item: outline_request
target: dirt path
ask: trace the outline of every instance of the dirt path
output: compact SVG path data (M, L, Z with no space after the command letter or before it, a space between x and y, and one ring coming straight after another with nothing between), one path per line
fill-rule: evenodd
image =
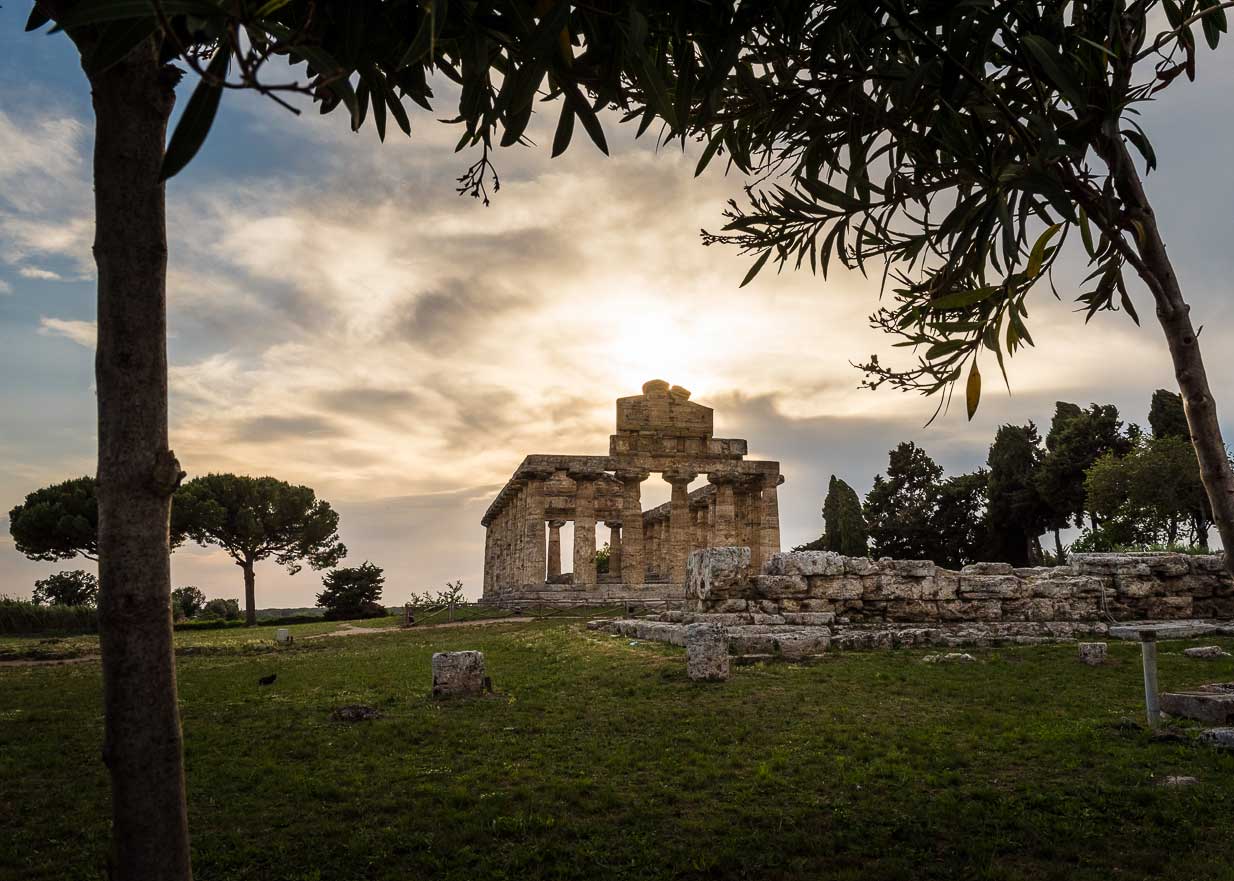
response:
M0 668L11 667L23 667L48 666L74 664L101 660L101 656L97 654L93 654L75 657L47 659L24 659L0 660Z
M368 628L345 624L335 631L302 637L305 641L324 638L337 637L347 637L371 634L397 632L411 632L517 622L527 622L536 620L536 618L527 616L506 616L508 617L420 625L410 628L405 628L398 626Z

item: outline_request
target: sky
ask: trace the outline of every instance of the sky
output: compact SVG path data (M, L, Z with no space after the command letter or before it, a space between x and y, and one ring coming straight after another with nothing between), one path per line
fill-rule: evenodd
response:
M411 139L396 131L383 145L371 127L353 134L341 114L295 116L256 96L228 94L204 150L168 187L171 444L190 477L218 470L275 477L311 486L340 512L348 565L370 560L385 568L387 604L460 578L471 597L481 585L484 509L526 453L605 454L617 399L656 377L684 386L715 411L716 436L748 438L751 458L780 460L782 540L785 548L818 537L826 483L834 472L864 494L897 442L914 440L952 474L981 466L998 424L1049 421L1056 400L1116 403L1126 419L1144 424L1152 390L1175 387L1165 343L1143 288L1134 289L1143 328L1121 313L1101 314L1086 325L1069 300L1083 274L1075 261L1060 276L1061 303L1043 288L1030 299L1030 327L1037 344L1010 361L1010 395L987 374L986 395L972 423L957 405L926 428L935 402L891 390L863 391L854 363L876 353L895 364L905 357L867 323L878 302L877 282L838 268L826 279L767 267L751 285L738 289L749 261L729 249L702 246L698 230L719 228L724 204L745 182L717 164L695 179L696 150L662 147L607 119L612 156L605 158L579 133L567 155L548 158L554 115L538 114L529 132L536 144L497 153L501 187L489 207L455 193L455 180L475 158L452 150L459 131L443 122L451 108L414 113ZM35 564L14 550L4 513L39 486L95 471L94 288L90 92L64 36L22 33L27 4L4 4L0 11L0 451L0 595L28 596L35 580L63 568L92 568L88 561ZM1234 324L1227 289L1234 272L1234 165L1229 160L1234 56L1225 48L1202 56L1198 83L1177 82L1142 117L1162 166L1146 183L1195 319L1228 438L1234 401L1224 380L1234 369ZM220 551L186 546L173 555L173 583L198 585L211 596L242 597L241 571ZM269 560L257 569L259 607L311 606L322 576L308 569L292 577ZM644 485L645 507L667 500L669 486L654 477Z

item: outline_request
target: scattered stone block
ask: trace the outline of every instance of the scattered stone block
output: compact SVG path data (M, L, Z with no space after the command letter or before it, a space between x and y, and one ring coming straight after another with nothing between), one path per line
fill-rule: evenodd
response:
M1169 715L1187 718L1216 725L1223 725L1234 723L1234 687L1220 685L1214 686L1209 685L1195 691L1181 692L1165 692L1160 695L1161 710Z
M922 663L966 663L975 662L976 659L968 653L951 652L949 653L928 655L922 658Z
M291 645L293 638L287 628L279 628L276 632L275 640L277 644L284 645Z
M1159 785L1166 787L1182 787L1194 785L1198 783L1198 778L1192 776L1170 775L1163 778L1159 781Z
M382 713L376 708L365 705L347 705L336 708L332 713L332 718L337 721L350 722L373 720L382 718Z
M479 651L460 651L456 652L439 652L434 654L431 661L433 678L432 693L434 697L477 695L486 690L487 680L483 653Z
M726 631L722 625L709 623L689 624L685 629L685 638L687 673L691 680L702 681L723 681L728 679L730 670L729 643Z
M1195 647L1184 649L1183 654L1188 657L1203 659L1208 659L1224 657L1230 657L1231 653L1224 650L1219 646L1211 646Z
M1202 732L1199 736L1199 742L1220 749L1234 749L1234 727L1215 727Z
M1088 665L1095 666L1101 665L1106 661L1108 652L1108 645L1104 642L1083 642L1078 644L1078 657L1080 661Z

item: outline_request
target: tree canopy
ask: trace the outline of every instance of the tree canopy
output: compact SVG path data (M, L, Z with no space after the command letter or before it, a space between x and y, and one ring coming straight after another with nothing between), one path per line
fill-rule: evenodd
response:
M329 572L323 579L323 590L317 594L317 605L326 609L325 618L333 620L340 620L385 615L385 610L380 601L385 578L383 570L368 560L356 567L340 567Z
M863 557L868 553L867 525L865 521L859 496L846 482L832 474L823 508L825 532L825 549L848 556Z
M98 582L96 576L83 570L60 571L36 582L31 599L37 605L94 606L98 591Z
M171 595L172 601L173 617L193 618L203 609L207 601L204 592L196 586L186 586L174 589Z
M1034 342L1029 327L1029 294L1054 285L1053 270L1062 253L1076 253L1091 270L1075 298L1087 321L1101 311L1122 310L1139 323L1131 283L1138 279L1147 290L1169 349L1205 484L1225 546L1234 547L1234 479L1190 311L1142 180L1159 161L1137 111L1180 79L1197 77L1198 34L1214 49L1227 29L1225 3L1214 0L1151 0L1094 4L1077 0L947 3L934 0L820 0L805 5L754 53L753 64L731 79L723 124L704 127L710 155L723 148L735 166L759 175L742 203L731 203L724 229L703 241L733 245L754 258L747 282L769 261L825 273L836 264L881 276L885 303L870 320L917 355L915 363L887 365L874 355L863 366L866 384L939 395L939 411L961 381L970 419L982 394L981 364L995 363L1006 380L1006 356Z
M98 509L94 477L84 476L39 489L27 495L23 503L12 508L9 514L9 528L17 550L33 560L54 561L81 556L93 561L98 560Z
M229 474L209 474L186 482L176 493L172 513L172 534L186 537L203 546L217 545L229 554L244 573L246 592L246 619L250 625L256 622L254 587L254 564L271 557L291 574L298 573L306 562L313 569L327 569L337 564L347 553L338 536L338 515L326 501L317 499L313 490L305 486L295 486L271 477L252 477Z

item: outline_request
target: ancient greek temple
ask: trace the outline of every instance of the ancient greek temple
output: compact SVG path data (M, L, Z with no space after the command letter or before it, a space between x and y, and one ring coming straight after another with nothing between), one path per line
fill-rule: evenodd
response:
M481 519L486 529L483 599L488 602L535 601L575 603L652 600L682 595L687 556L696 549L732 545L750 547L755 567L780 549L777 488L783 481L778 462L746 460L747 441L713 437L713 409L688 400L691 392L658 379L644 384L642 394L616 400L616 433L611 436L608 455L527 455ZM644 512L640 487L655 473L671 485L671 501ZM570 571L563 576L560 530L569 521L574 526ZM609 550L607 573L597 573L597 528L605 525ZM690 492L689 485L704 474L707 484Z

